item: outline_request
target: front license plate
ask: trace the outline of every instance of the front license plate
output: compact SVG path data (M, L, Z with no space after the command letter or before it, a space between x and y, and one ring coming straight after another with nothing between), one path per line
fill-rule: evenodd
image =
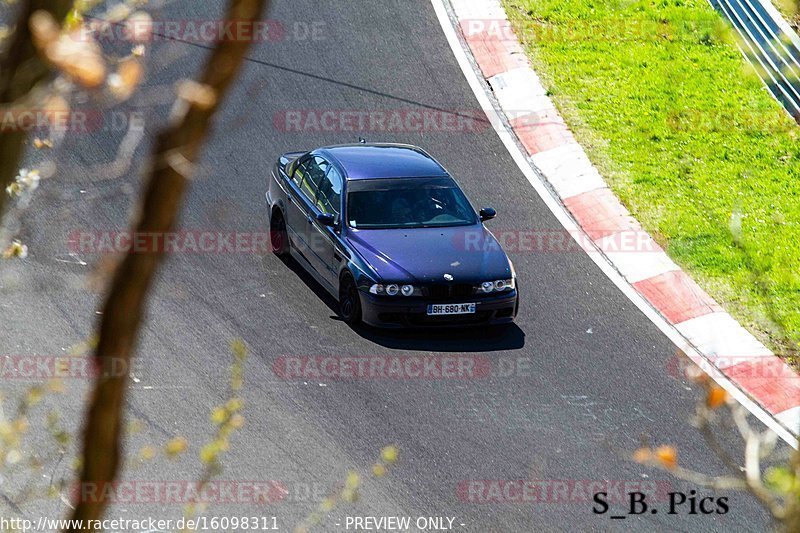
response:
M463 303L461 304L432 304L428 305L427 314L430 315L449 315L470 314L474 314L476 311L476 303Z

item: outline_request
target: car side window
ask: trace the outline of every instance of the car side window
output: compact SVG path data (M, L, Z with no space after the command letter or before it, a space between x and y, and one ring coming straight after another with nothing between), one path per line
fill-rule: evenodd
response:
M339 215L340 209L341 196L343 181L341 176L337 170L331 166L320 186L317 194L316 203L317 207L321 212L335 215Z
M301 186L304 178L307 171L306 169L311 159L307 159L307 160L300 162L295 169L293 174L291 178L294 183L299 187Z
M306 166L306 170L304 178L301 185L301 190L309 200L313 204L320 184L324 179L330 164L321 157L315 156L310 158Z

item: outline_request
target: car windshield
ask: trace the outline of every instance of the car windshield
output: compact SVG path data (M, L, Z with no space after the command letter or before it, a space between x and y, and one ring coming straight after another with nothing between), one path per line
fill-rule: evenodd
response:
M471 225L476 223L476 215L465 196L451 178L408 178L406 179L389 179L359 180L351 182L347 198L347 218L349 226L358 229L377 229L441 227Z

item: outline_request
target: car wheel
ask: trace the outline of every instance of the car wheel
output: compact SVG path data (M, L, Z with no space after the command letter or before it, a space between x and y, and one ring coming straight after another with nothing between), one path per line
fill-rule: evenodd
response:
M280 210L276 209L270 221L270 240L272 252L278 256L286 256L289 252L289 243L285 220Z
M355 326L361 323L362 315L361 303L357 287L351 275L345 275L340 282L339 297L339 311L342 319L351 326Z
M517 295L514 312L514 318L516 318L518 314L519 310L520 303L519 284L517 280L516 291L517 289Z

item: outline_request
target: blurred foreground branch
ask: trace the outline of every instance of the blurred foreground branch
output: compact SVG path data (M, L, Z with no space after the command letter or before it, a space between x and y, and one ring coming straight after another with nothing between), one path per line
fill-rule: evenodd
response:
M690 482L695 485L715 490L737 490L748 491L770 514L783 532L790 533L800 533L800 452L793 450L790 458L784 465L764 467L764 460L778 460L775 453L779 438L770 428L760 432L749 423L747 410L697 367L691 366L686 376L704 386L705 395L698 403L692 423L701 433L709 447L727 468L729 474L714 476L692 470L679 465L677 448L665 444L654 449L646 445L632 454L635 461L667 471L677 478ZM730 455L724 440L725 430L730 421L744 444L744 456L738 459Z
M146 301L146 297L163 252L135 253L131 251L125 257L116 271L104 306L95 358L101 371L93 392L84 435L82 486L102 486L116 479L119 466L122 415L128 378L111 372L101 372L115 364L128 368ZM218 43L208 59L201 78L196 82L184 82L178 89L179 96L171 125L158 135L151 171L138 220L134 226L135 233L165 234L173 228L178 217L183 196L188 180L192 175L211 122L242 63L250 42L246 40L226 40ZM229 21L258 21L268 0L230 0L225 18ZM95 520L101 518L107 503L102 495L95 501L79 501L72 515L73 520Z
M44 10L59 22L63 20L72 6L72 0L27 0L22 6L12 38L7 51L0 60L0 110L29 94L34 88L51 73L50 66L39 55L34 45L29 24L32 14L38 10ZM20 128L0 129L0 217L3 213L6 198L5 189L17 174L24 149L24 143L28 133Z

